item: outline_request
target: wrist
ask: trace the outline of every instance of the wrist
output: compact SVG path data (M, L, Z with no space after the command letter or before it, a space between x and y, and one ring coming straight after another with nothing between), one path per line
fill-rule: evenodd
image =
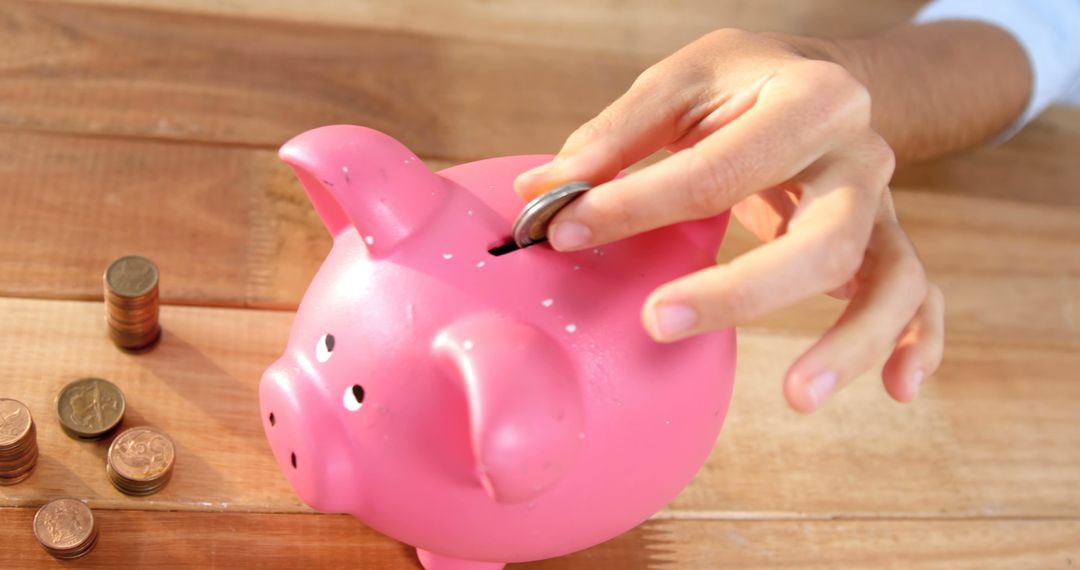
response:
M808 59L831 62L841 66L854 76L859 81L868 87L869 77L866 54L873 51L874 38L840 39L795 35L790 34L768 34L771 36L788 44L799 55Z

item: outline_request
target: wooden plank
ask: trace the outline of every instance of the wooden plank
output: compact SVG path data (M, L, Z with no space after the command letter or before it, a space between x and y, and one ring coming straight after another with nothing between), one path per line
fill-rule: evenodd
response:
M941 194L988 197L996 199L1057 206L1080 207L1080 192L1076 192L1076 181L1080 179L1080 161L1074 160L1080 150L1080 109L1073 107L1052 107L1009 141L997 146L987 146L966 154L920 164L902 165L893 180L893 188L915 188Z
M161 141L64 136L15 131L3 134L6 143L0 150L0 191L6 198L0 215L0 295L78 299L101 299L101 274L112 259L135 252L155 260L162 272L161 294L164 302L294 308L332 243L291 172L271 151L253 149L169 143ZM427 161L433 169L448 166L445 162Z
M551 560L508 566L513 570L563 570L603 568L642 569L736 567L740 568L939 569L974 567L987 569L1064 568L1080 563L1080 522L1075 520L875 521L651 521L617 538L587 550ZM72 566L89 568L142 567L169 568L346 568L383 569L420 568L411 549L377 533L345 515L147 512L124 510L96 510L100 536L96 549ZM55 564L31 536L32 509L0 509L0 563L9 568Z
M30 408L37 424L40 457L36 471L25 483L0 489L0 506L36 504L52 496L71 495L90 500L94 507L145 509L179 509L269 511L306 511L280 474L263 436L258 408L257 385L263 370L279 356L285 344L292 315L287 312L174 307L162 308L163 339L152 352L140 355L124 354L111 345L104 332L101 302L0 300L3 345L0 349L0 376L5 396L21 400ZM90 443L72 440L63 433L55 417L55 396L66 383L86 375L111 379L125 393L127 404L125 426L154 424L172 436L177 446L176 471L170 483L159 493L141 499L124 496L110 486L105 475L104 457L110 440Z
M287 168L269 151L131 140L66 137L20 132L5 134L8 143L0 153L0 176L4 181L9 206L0 211L0 272L9 276L0 287L6 295L99 299L102 295L101 275L111 259L137 252L154 260L162 271L161 290L165 302L229 303L271 306L296 302L321 261L321 255L308 253L329 250L330 240ZM283 213L281 203L296 202L296 206ZM277 265L283 255L291 259L288 266Z
M397 4L313 0L301 9L282 1L152 0L154 10L130 9L134 0L78 0L86 5L7 2L0 24L15 41L0 59L0 126L8 143L0 149L0 296L95 299L104 263L134 246L162 264L166 303L292 308L330 243L273 147L302 129L328 122L361 122L392 132L423 154L456 158L552 149L571 129L620 92L640 68L717 23L828 34L871 30L905 18L919 2L895 0L869 10L853 0L819 0L803 3L687 0L674 8L641 2L548 3L543 12L518 0L496 3L467 0L455 10L420 0ZM840 308L824 299L763 319L741 333L739 375L731 416L709 462L691 486L652 522L606 545L532 568L657 567L999 568L1072 566L1080 549L1080 418L1074 413L1080 297L1080 200L1074 190L1079 175L1080 111L1055 111L1004 146L905 170L895 180L901 216L949 300L949 345L944 367L913 407L890 404L871 374L808 419L786 411L778 390L784 368ZM104 339L97 303L0 298L0 395L27 400L39 421L43 454L38 473L21 485L0 490L1 565L20 568L50 562L28 534L32 507L61 494L87 498L100 514L104 542L81 566L416 567L410 551L343 516L314 516L296 500L271 459L259 426L255 392L258 376L282 347L292 316L287 312L166 306L166 341L151 354L120 354ZM55 391L70 379L91 374L109 377L126 389L130 424L153 423L174 435L180 447L177 477L159 495L133 500L108 487L103 472L104 444L75 443L61 434L50 412ZM753 246L744 231L728 239L727 256Z
M964 568L1013 570L1021 568L1069 568L1080 564L1080 524L1076 521L994 520L935 521L875 520L871 521L730 521L689 524L683 521L649 525L652 535L665 551L650 568L865 569L869 570L902 569L950 570Z
M904 227L918 249L930 279L942 287L946 297L946 326L948 339L1002 339L1008 342L1022 339L1063 346L1080 347L1080 207L961 195L933 190L900 189L894 198ZM822 295L756 320L751 326L791 332L820 333L839 316L845 304ZM761 243L734 223L721 251L721 261L729 260Z
M273 147L299 131L321 124L344 122L367 124L393 133L423 155L463 160L506 153L552 151L575 128L622 92L636 74L663 54L635 55L628 47L649 44L636 33L622 30L617 22L632 22L656 36L665 18L711 28L708 15L734 24L760 22L763 27L837 34L828 23L860 30L904 18L921 2L896 0L866 9L852 0L819 0L792 5L732 0L714 8L709 1L680 10L645 2L605 2L586 5L561 0L538 12L516 4L473 1L455 16L436 3L397 4L320 0L300 6L290 2L208 2L204 0L157 0L156 7L190 15L70 4L9 2L3 19L15 46L0 64L0 94L7 103L0 111L0 124L43 130L206 141ZM1064 144L1076 149L1080 111L1054 111L999 150L912 168L897 179L900 185L974 188L993 196L1011 195L1018 182L1029 188L1022 196L1056 196L1077 201L1070 181L1078 168ZM544 27L550 14L552 26L575 37L602 38L609 30L616 38L600 40L603 46L619 46L611 53L559 40ZM362 22L372 29L287 22L299 13L326 14L315 21ZM463 38L422 34L405 23L428 21ZM506 46L490 32L505 30L525 43ZM134 0L86 0L85 4L131 4ZM873 25L844 23L863 17L882 22ZM694 37L680 32L672 48ZM244 19L253 16L274 18L269 21ZM553 47L533 42L554 41Z
M9 144L0 149L0 178L7 207L0 210L0 296L100 299L100 274L111 259L133 252L149 256L162 267L162 298L168 303L294 308L329 248L331 241L292 175L271 151L134 139L114 139L15 131L4 134ZM938 187L926 190L902 189L897 196L897 208L933 279L945 288L948 302L947 326L950 338L1019 338L1076 346L1080 339L1080 209L1064 204L965 196ZM789 332L818 333L834 320L843 305L821 296L754 322L754 326ZM757 245L756 240L734 223L720 256L726 260ZM446 167L447 162L427 160L432 169ZM1066 171L1059 185L1080 176ZM1073 146L1080 147L1080 133Z
M673 510L697 512L706 517L720 512L800 516L827 513L848 516L930 517L935 516L1072 516L1080 507L1075 481L1080 480L1080 419L1074 409L1080 393L1075 371L1080 365L1080 352L1070 348L1042 347L1022 343L954 341L948 344L942 369L925 384L915 404L899 405L887 399L876 371L862 376L813 416L803 417L787 409L779 390L783 372L797 354L811 344L810 338L744 330L740 337L736 387L729 417L711 457L695 481L668 507Z
M0 125L40 130L217 142L275 148L297 133L319 125L339 123L364 124L393 134L420 155L453 159L548 151L558 147L570 130L593 115L625 89L650 59L555 47L539 49L498 44L482 39L454 41L416 34L321 25L248 20L66 4L13 1L6 3L0 22L10 49L0 61Z
M661 4L644 0L603 0L585 3L568 0L546 1L541 8L529 0L512 0L493 3L482 0L466 0L450 4L434 0L408 0L390 3L373 0L313 0L300 4L286 0L73 0L83 4L152 8L162 11L314 23L426 34L450 38L494 40L510 44L549 47L570 46L623 53L634 52L659 57L710 31L725 27L836 36L847 36L872 33L908 20L924 1L920 0L880 0L871 5L855 0L683 0Z
M741 334L736 389L728 422L706 467L669 508L697 516L894 516L899 517L1080 516L1080 497L1074 490L1080 475L1080 417L1074 409L1079 396L1080 351L1026 342L954 342L949 346L942 372L928 382L916 405L902 406L890 402L872 373L859 380L821 412L807 418L786 410L779 385L785 367L812 339L745 329ZM289 312L166 306L161 317L166 334L159 348L143 356L119 353L104 336L100 303L0 298L0 393L26 402L38 420L42 457L37 473L21 485L0 489L0 506L28 506L59 495L79 495L101 508L305 512L272 460L259 423L256 388L261 373L282 351L292 316ZM52 415L53 397L66 382L90 374L112 379L127 393L129 405L128 425L154 424L171 434L179 446L176 476L163 491L146 499L125 497L108 486L103 469L104 443L75 442L62 434Z
M86 557L64 565L82 568L289 568L358 568L384 570L419 567L413 554L402 545L379 534L347 516L250 514L244 513L185 513L95 509L94 514L99 530L98 544ZM37 543L32 533L33 509L0 509L0 538L5 546L0 552L0 565L9 568L59 566Z
M156 7L184 12L114 9L69 4L9 2L2 17L13 47L0 63L1 124L46 130L223 142L271 147L312 126L338 122L362 123L394 133L421 154L461 160L501 154L555 150L568 133L620 94L638 72L699 32L723 24L828 34L874 29L906 18L921 1L895 0L866 9L855 0L816 0L812 2L729 0L725 3L689 1L680 9L648 2L547 3L542 11L516 3L469 2L464 9L415 0L413 4L324 0L303 3L184 0L157 0ZM986 160L947 162L912 175L911 181L964 181L974 174L992 189L1008 188L1019 179L1041 189L1041 181L1014 174L1020 165L991 156ZM1010 159L1039 162L1053 170L1069 162L1070 153L1028 153L1014 143L1004 145ZM697 31L677 33L645 56L631 51L671 28L658 22L686 22ZM1056 126L1060 117L1045 123L1044 149L1059 149L1061 140L1080 127L1075 111L1065 132ZM563 41L563 34L612 48L611 52ZM289 22L300 14L318 14L319 24ZM431 26L463 37L450 38L427 34ZM132 4L134 0L89 0L88 4ZM337 25L355 20L371 27L360 30ZM500 32L522 41L522 45L504 44ZM407 22L431 22L430 26L408 27Z

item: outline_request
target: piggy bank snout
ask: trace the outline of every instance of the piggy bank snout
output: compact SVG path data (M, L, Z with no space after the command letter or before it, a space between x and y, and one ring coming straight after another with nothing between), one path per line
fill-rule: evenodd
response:
M329 402L323 401L317 380L306 376L299 366L279 361L264 374L260 387L260 397L263 425L274 456L290 484L305 503L317 510L327 512L351 512L355 510L360 488L353 465L346 434Z

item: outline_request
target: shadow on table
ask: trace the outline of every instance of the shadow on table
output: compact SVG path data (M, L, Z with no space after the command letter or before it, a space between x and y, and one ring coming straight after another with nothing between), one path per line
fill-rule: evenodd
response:
M167 386L170 392L183 399L202 412L202 416L211 420L203 429L231 432L233 436L262 438L262 430L259 420L257 386L257 377L246 383L229 373L209 358L197 347L166 328L158 345L154 350L138 357L135 361L155 379Z

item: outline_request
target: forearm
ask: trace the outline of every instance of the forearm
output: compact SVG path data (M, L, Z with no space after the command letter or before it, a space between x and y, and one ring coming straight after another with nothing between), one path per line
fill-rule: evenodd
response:
M907 25L873 37L834 41L811 40L820 54L844 66L869 89L872 99L872 122L874 129L888 141L900 161L917 161L972 147L989 140L1004 130L1022 114L1032 87L1031 71L1024 51L1009 33L991 25L975 22L947 21L916 26Z

